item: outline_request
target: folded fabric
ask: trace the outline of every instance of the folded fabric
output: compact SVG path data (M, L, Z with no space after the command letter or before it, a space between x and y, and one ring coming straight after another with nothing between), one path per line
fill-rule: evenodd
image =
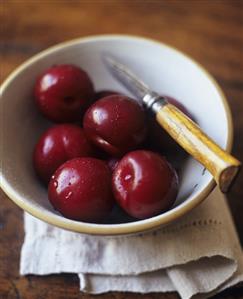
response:
M116 237L110 236L93 236L69 232L47 224L25 213L25 238L21 253L20 270L21 275L31 274L42 275L56 273L78 273L80 280L80 291L97 294L112 291L127 291L144 293L153 292L164 292L177 291L182 299L195 298L205 298L224 289L237 284L243 281L243 255L225 197L216 188L201 205L173 224L146 233Z

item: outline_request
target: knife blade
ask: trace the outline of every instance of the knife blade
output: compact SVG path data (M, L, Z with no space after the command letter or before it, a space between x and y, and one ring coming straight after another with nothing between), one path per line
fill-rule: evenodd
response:
M178 144L205 167L213 176L220 188L222 192L227 192L239 171L241 163L239 161L217 145L213 140L201 130L201 128L175 106L167 102L166 99L160 96L152 90L134 74L132 72L129 68L120 62L110 54L106 53L102 57L106 66L113 76L120 82L134 95L139 99L148 110L152 110L155 116L157 121Z
M110 54L104 53L102 57L104 62L106 66L109 70L111 74L129 90L139 101L142 101L145 96L150 95L153 97L158 97L159 95L155 92L151 90L147 84L146 84L140 79L129 69L123 64L119 62L111 55Z

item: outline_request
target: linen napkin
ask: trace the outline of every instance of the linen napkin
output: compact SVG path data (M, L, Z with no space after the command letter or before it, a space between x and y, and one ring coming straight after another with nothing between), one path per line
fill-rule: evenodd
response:
M140 234L115 237L92 236L69 232L47 224L27 214L24 215L25 225L25 238L21 253L20 270L21 275L31 274L42 275L57 273L77 273L80 280L80 291L89 293L98 294L110 291L127 291L143 293L156 292L167 292L176 291L184 299L195 298L206 298L227 288L243 282L243 256L239 242L227 204L226 199L216 188L205 201L199 206L175 223L151 232Z

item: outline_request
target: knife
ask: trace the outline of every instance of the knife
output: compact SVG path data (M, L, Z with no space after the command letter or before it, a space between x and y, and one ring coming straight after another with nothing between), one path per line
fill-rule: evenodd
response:
M176 107L168 102L165 98L153 91L133 73L128 67L121 63L111 55L106 53L103 56L104 63L112 75L127 88L130 92L136 96L146 109L153 113L157 121L178 144L205 167L213 176L220 189L224 193L228 191L239 171L241 163L235 158L221 148L200 129L200 127L181 111Z

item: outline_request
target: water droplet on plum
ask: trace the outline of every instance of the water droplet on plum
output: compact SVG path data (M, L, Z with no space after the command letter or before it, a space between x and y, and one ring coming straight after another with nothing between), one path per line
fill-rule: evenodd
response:
M55 188L58 188L58 181L56 179L53 184Z

